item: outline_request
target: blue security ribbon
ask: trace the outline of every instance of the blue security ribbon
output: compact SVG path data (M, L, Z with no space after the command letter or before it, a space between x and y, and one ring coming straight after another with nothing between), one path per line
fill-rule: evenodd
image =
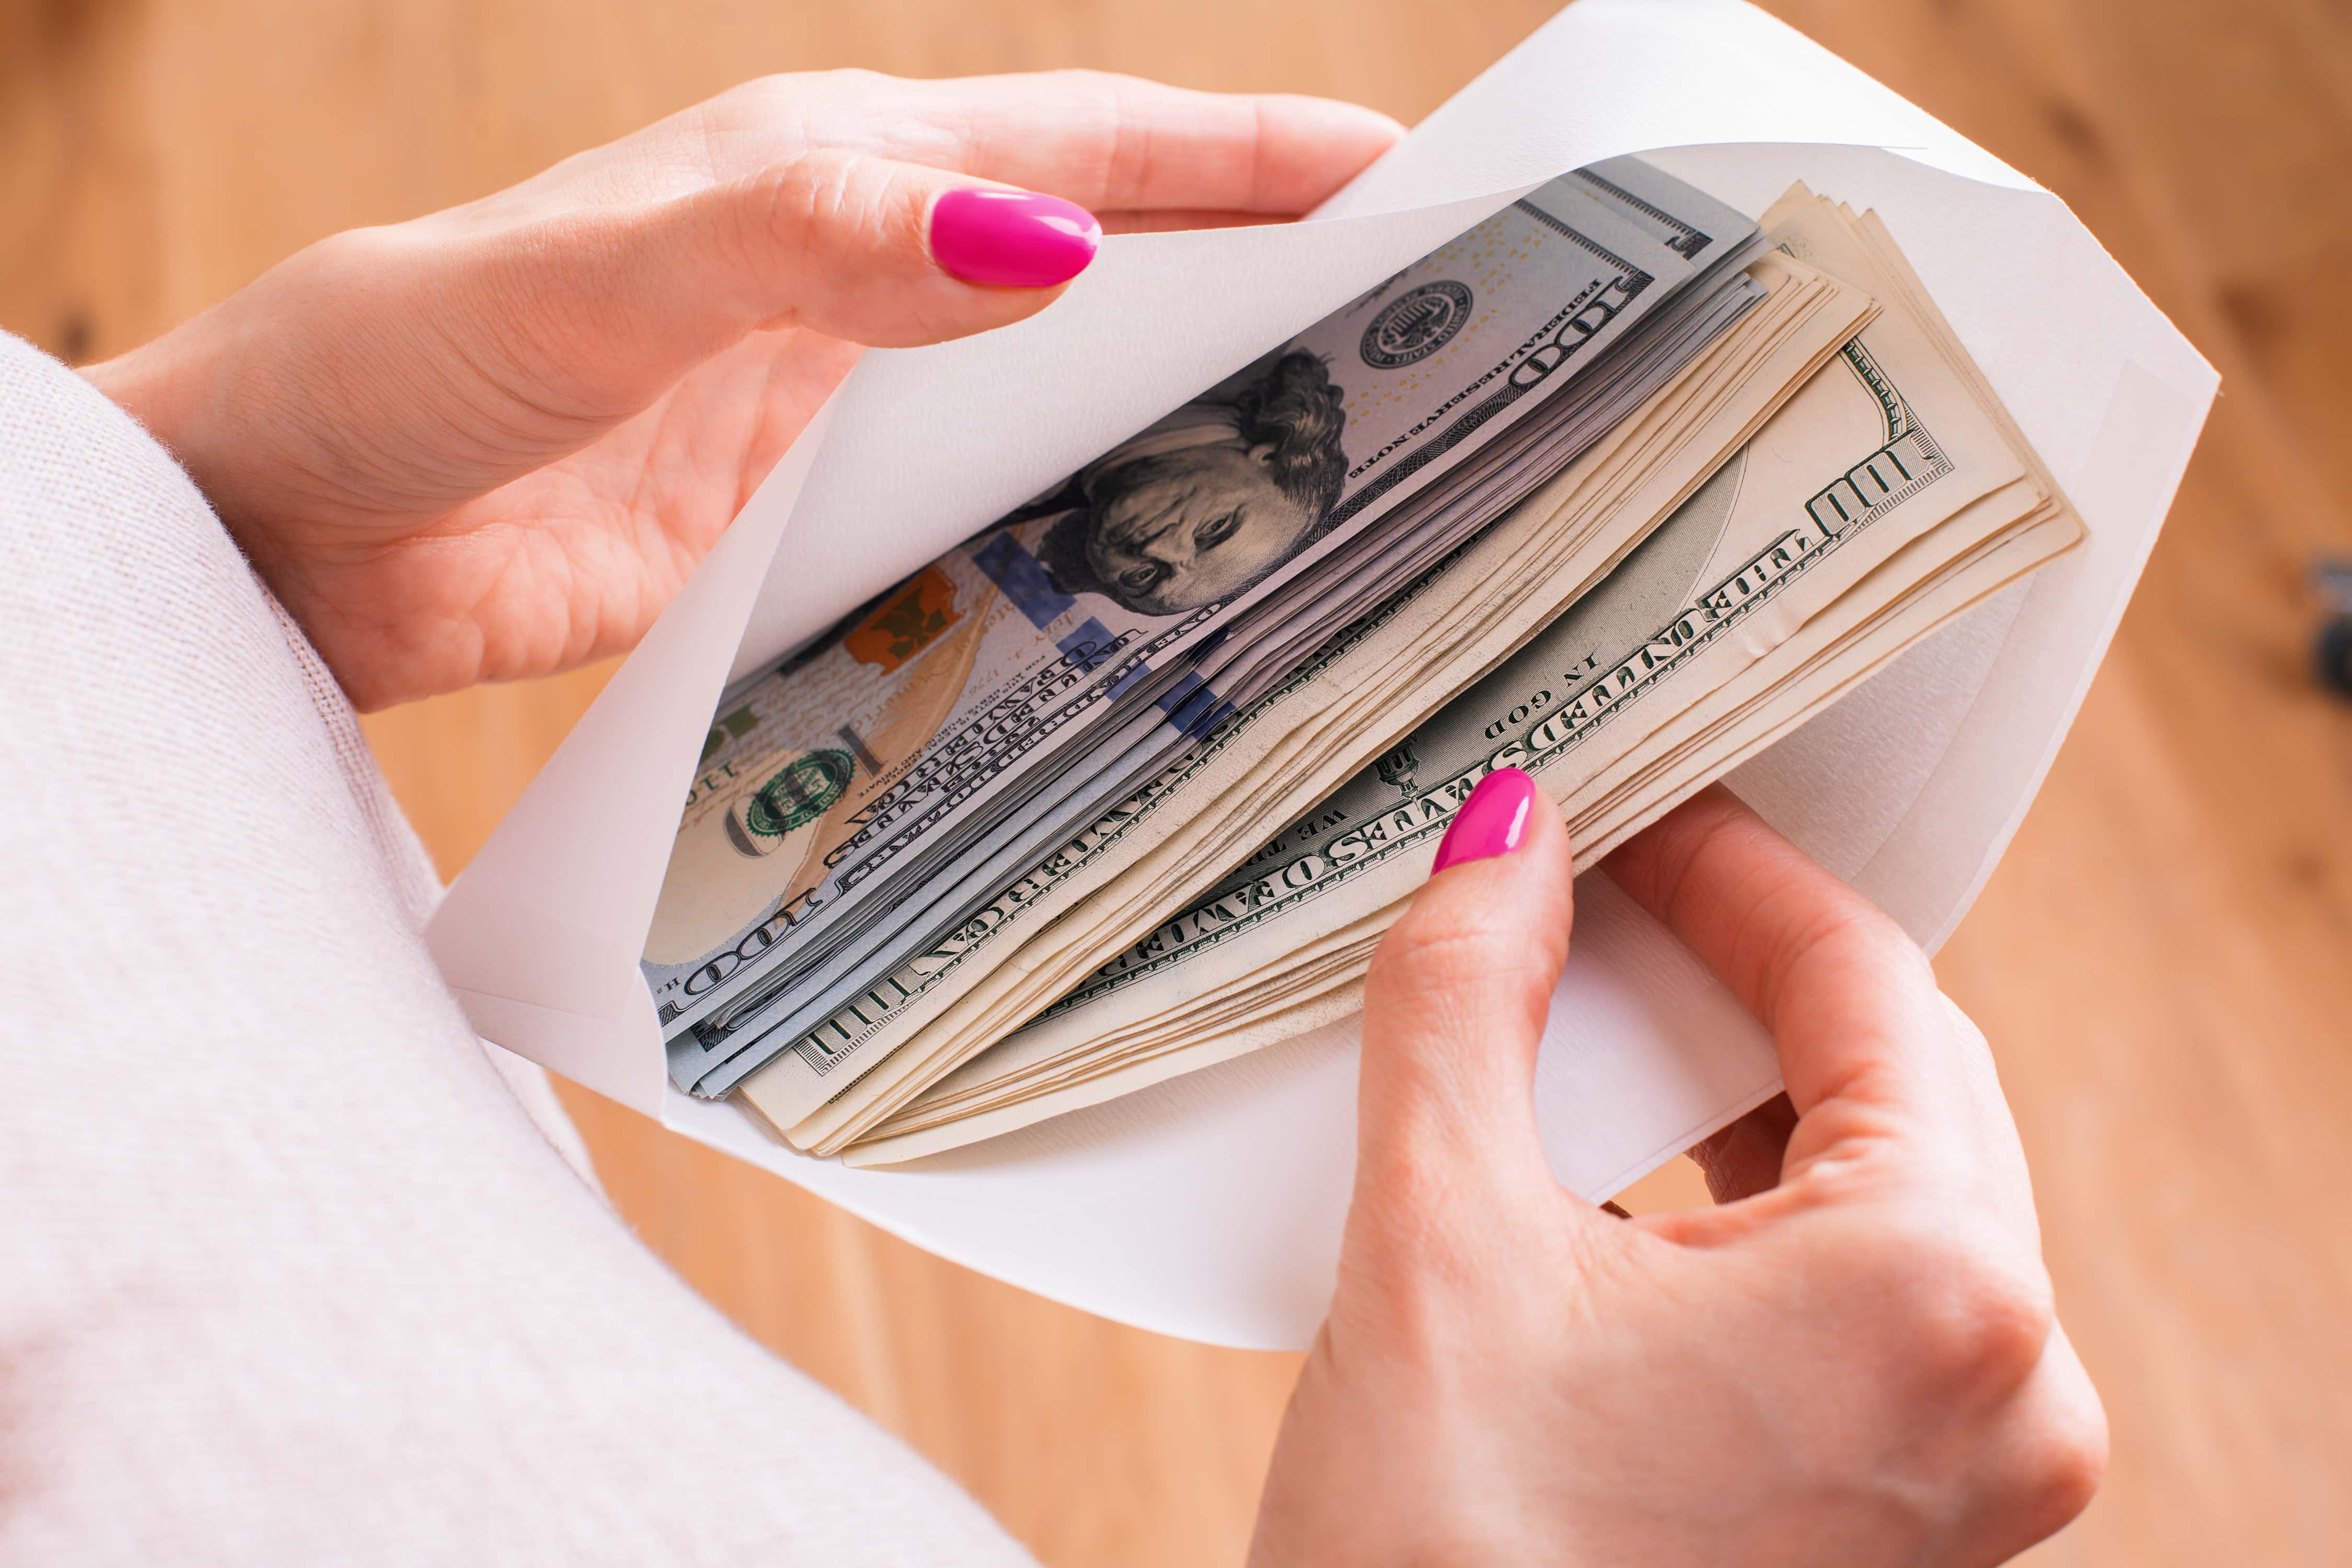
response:
M1076 599L1056 588L1041 563L1020 543L1009 528L992 536L984 544L971 552L973 562L1035 626L1042 630L1075 606Z
M1181 731L1191 739L1201 740L1234 712L1233 706L1221 699L1196 673L1188 672L1166 693L1158 700L1158 705Z
M1042 631L1076 606L1076 599L1055 587L1042 563L1007 530L998 531L969 553L972 561L1033 625ZM1234 711L1196 674L1188 673L1156 703L1182 734L1196 740L1207 735ZM1111 657L1115 637L1097 617L1091 616L1055 640L1057 647L1082 671L1091 671ZM1113 699L1150 671L1148 662L1139 659L1106 693Z

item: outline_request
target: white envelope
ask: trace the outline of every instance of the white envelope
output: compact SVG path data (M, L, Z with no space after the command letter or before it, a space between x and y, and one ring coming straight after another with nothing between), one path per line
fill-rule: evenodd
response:
M858 1171L791 1152L733 1110L674 1089L638 962L680 809L722 683L784 651L1122 437L1539 183L1597 160L1636 152L1752 215L1797 180L1882 217L2086 521L2089 545L1981 606L1734 777L1740 794L1934 948L1967 910L2023 815L2075 712L2154 540L2218 385L2216 375L2053 195L1741 0L1581 0L1469 86L1306 223L1276 227L1114 237L1063 300L1020 326L929 349L870 353L772 476L451 890L429 928L431 949L480 1034L693 1137L802 1184L921 1247L1045 1295L1148 1329L1225 1345L1295 1349L1310 1340L1330 1290L1353 1159L1354 1025L1343 1025L1116 1102L903 1170ZM1580 884L1575 954L1555 999L1538 1077L1542 1126L1556 1172L1586 1196L1608 1196L1779 1089L1769 1042L1691 955L1599 876Z

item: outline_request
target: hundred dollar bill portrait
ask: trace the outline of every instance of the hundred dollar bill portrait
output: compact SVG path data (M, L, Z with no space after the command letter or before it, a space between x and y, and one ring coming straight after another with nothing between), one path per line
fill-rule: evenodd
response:
M1010 515L1008 524L1053 517L1037 554L1055 586L1066 594L1099 593L1139 615L1174 616L1232 599L1318 538L1339 497L1347 466L1341 445L1344 394L1314 353L1295 351L1250 369L1165 416L1080 470L1061 489Z

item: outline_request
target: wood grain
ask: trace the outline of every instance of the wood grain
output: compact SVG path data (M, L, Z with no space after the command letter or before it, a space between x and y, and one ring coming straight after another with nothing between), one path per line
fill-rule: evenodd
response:
M2115 1466L2092 1512L2034 1558L2048 1564L2336 1563L2352 1522L2341 1474L2352 1457L2352 1232L2340 1194L2352 1185L2352 715L2307 679L2306 559L2323 546L2350 551L2352 354L2352 14L2327 0L1775 0L1771 8L2058 191L2225 374L2226 394L2106 668L2016 846L1937 967L1994 1040L2034 1165L2064 1314L2115 1418ZM824 6L719 0L0 0L0 323L69 357L111 352L197 310L315 237L467 199L759 71L853 65L921 75L1090 64L1208 87L1342 93L1415 119L1543 18L1549 0L836 0ZM613 1194L646 1240L748 1329L936 1458L1052 1565L1236 1561L1294 1360L1205 1350L1111 1326L960 1270L583 1093L570 1096ZM480 690L376 717L369 732L446 874L461 867L609 671L595 668L547 683ZM1639 1205L1700 1201L1686 1167L1645 1183Z

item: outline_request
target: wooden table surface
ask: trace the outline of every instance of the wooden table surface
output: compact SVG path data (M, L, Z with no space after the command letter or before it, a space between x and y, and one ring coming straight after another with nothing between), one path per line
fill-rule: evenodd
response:
M1773 10L2058 191L2223 373L2226 392L2113 652L2016 846L1937 967L1994 1041L2034 1167L2063 1311L2114 1417L2115 1463L2091 1512L2034 1559L2048 1564L2335 1564L2352 1559L2352 1235L2341 1194L2352 1188L2352 712L2308 679L2308 558L2352 546L2351 404L2352 13L2330 0L1770 0ZM1090 64L1205 87L1328 91L1417 118L1539 22L1550 0L0 0L0 324L71 357L109 353L186 316L316 237L471 198L756 72L845 65L925 75ZM1294 1358L1197 1348L1105 1323L927 1258L779 1182L702 1152L588 1094L569 1096L616 1201L647 1241L752 1332L934 1458L1052 1565L1181 1565L1237 1560ZM542 684L478 691L378 716L369 732L446 874L461 867L607 673L597 669ZM1687 1201L1687 1174L1647 1183L1645 1203Z

